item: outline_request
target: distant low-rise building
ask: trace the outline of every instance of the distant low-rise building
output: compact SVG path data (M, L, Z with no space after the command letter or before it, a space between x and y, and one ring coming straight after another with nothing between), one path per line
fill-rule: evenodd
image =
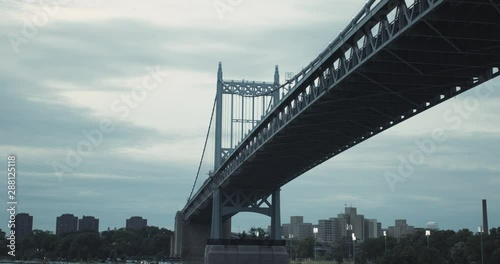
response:
M143 219L142 217L138 216L134 216L126 220L126 228L129 229L141 229L147 226L147 219Z
M395 226L389 226L387 229L387 233L388 235L396 238L400 238L406 235L410 235L414 233L416 231L415 230L414 226L410 226L408 225L406 220L404 219L397 219L399 220L395 220Z
M304 239L309 237L313 237L313 227L312 223L303 223L303 216L291 216L290 219L290 223L288 223L282 224L281 228L282 232L281 234L283 238L288 239L293 239L297 240ZM270 233L272 231L269 225L268 229Z

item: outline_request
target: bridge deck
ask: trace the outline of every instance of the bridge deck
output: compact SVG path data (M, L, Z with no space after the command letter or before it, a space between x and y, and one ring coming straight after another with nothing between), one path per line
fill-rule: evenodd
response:
M377 14L394 10L400 11L395 20L384 23L380 17L366 18L363 25L359 25L357 34L353 33L341 46L299 82L293 93L282 101L273 114L269 115L245 142L251 146L259 145L246 156L233 155L216 174L214 181L225 188L245 188L267 190L276 189L337 154L431 107L497 76L500 63L500 0L450 0L446 1L418 1L404 11L389 6L400 1L384 1ZM210 212L209 184L207 184L185 209L189 218L195 210L204 220ZM367 37L375 20L381 27L371 38ZM430 7L427 14L421 2L435 3L436 7ZM272 119L277 117L282 124L273 129ZM243 160L235 167L231 167L231 159ZM238 152L244 152L247 147L241 146ZM419 19L411 23L412 15Z
M483 5L469 1L456 1L442 6L434 13L405 33L340 83L326 95L322 97L312 106L306 109L273 137L273 141L268 143L252 157L252 161L242 165L241 173L231 178L230 186L238 188L249 186L260 189L276 188L293 179L291 175L295 176L313 167L331 155L333 151L381 127L386 128L389 121L396 121L410 109L425 110L421 106L427 102L434 102L437 95L448 95L450 88L465 85L491 68L500 66L500 13L489 5ZM454 14L445 11L454 6Z

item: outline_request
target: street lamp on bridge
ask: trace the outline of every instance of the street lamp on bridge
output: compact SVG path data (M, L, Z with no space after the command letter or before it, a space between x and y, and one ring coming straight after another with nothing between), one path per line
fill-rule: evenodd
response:
M427 236L427 246L429 249L429 241L431 233L431 231L430 230L426 230L425 233L426 238Z
M354 263L356 262L355 253L355 249L356 237L354 232L352 233L353 249L353 257Z
M384 241L384 246L385 244L384 249L384 254L387 250L387 231L383 231Z
M484 264L484 259L483 242L483 233L484 231L483 226L479 226L478 229L478 233L480 234L481 240L481 264Z
M352 224L347 224L346 227L346 236L349 236L349 231L353 232L351 231L353 231L353 227ZM348 248L348 253L350 259L351 257L351 249L350 245L349 240L347 240Z
M315 264L317 260L317 248L316 250L317 243L316 245L317 237L318 229L319 228L315 227L314 226L313 231L315 239L314 248L314 252Z

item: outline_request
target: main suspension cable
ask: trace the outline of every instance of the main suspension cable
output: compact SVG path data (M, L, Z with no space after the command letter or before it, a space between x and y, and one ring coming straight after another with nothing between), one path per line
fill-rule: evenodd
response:
M212 110L209 124L203 149L200 162L198 168L197 172L191 191L189 196L187 200L187 204L190 201L195 188L197 182L203 161L207 145L210 133L215 110L216 107L217 97L215 97Z

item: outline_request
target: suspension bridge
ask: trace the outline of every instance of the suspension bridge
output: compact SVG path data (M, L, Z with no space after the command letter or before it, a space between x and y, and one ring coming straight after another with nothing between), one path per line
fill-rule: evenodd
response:
M500 63L500 0L369 0L363 8L325 49L295 76L290 76L282 85L277 65L271 82L224 80L222 65L218 67L216 83L217 91L204 150L213 138L213 167L208 168L201 166L207 157L202 158L193 188L185 206L176 216L175 239L172 243L172 255L187 261L214 263L233 263L247 259L252 259L249 263L288 263L288 257L281 241L280 188L309 170L350 148L457 95L476 87L498 76ZM271 220L271 240L257 247L245 249L229 240L231 217L240 212L252 212L267 215ZM208 173L209 177L201 183L200 173Z

